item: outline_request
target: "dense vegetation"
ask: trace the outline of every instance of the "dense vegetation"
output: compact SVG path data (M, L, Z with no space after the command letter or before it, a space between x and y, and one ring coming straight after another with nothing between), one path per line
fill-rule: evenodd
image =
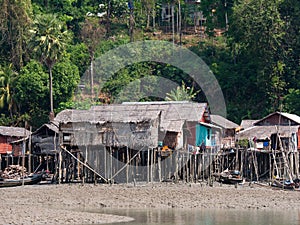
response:
M157 39L170 41L188 48L198 55L208 64L218 80L225 96L228 118L236 122L242 119L255 119L277 110L300 114L300 19L300 0L202 0L200 4L188 4L180 0L141 0L129 1L135 7L128 7L128 1L120 0L0 0L1 11L0 20L0 125L30 125L37 127L46 122L56 113L66 108L86 108L93 104L99 104L118 101L140 100L145 101L158 99L150 96L143 97L142 90L136 90L130 85L140 78L146 78L146 86L154 92L158 76L166 78L178 83L178 88L168 92L167 99L182 100L180 96L197 101L205 101L205 96L191 78L180 70L169 65L152 62L142 62L123 68L104 84L100 92L89 86L93 98L86 98L82 102L74 101L74 93L78 89L80 78L89 72L91 63L98 57L109 50L131 41ZM174 5L174 20L162 20L162 9L165 4ZM201 20L201 25L195 26L194 12L202 11L206 20ZM132 91L120 96L123 86L129 86ZM216 34L218 30L223 31L221 36ZM200 32L205 27L204 34Z

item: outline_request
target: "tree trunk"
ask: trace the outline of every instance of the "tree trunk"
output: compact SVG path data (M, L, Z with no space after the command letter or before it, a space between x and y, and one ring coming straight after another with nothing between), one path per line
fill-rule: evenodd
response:
M53 88L52 73L52 66L50 66L49 69L49 84L50 100L50 113L49 118L50 116L50 120L51 122L54 118L53 100Z
M110 18L111 14L110 16L111 12L111 1L109 0L107 2L107 10L106 25L106 36L109 37L110 31Z
M179 28L178 26L180 40L179 43L181 46L182 38L182 32L181 25L182 21L181 12L181 5L180 0L178 0L178 4L179 18Z
M130 9L130 16L129 21L130 19L129 23L130 25L129 32L130 38L130 42L133 42L134 40L133 33L134 35L134 18L133 13L133 9L134 8Z

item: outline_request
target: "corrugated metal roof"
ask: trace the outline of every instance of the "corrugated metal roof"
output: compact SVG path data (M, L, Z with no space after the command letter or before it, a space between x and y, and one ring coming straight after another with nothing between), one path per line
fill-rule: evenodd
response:
M211 124L202 122L199 123L202 125L208 127L222 130L222 128L216 125Z
M290 120L294 121L295 123L300 125L300 117L298 115L294 114L286 113L279 112L276 112L272 113L268 115L262 119L258 120L253 124L256 125L265 120L269 117L274 116L272 115L278 114L289 119Z
M299 116L295 114L285 113L281 113L281 115L299 124L300 126L300 116Z
M211 117L212 123L223 128L228 129L234 129L238 127L240 125L238 125L231 121L219 115L211 115Z
M24 128L18 127L14 127L0 126L0 135L14 137L26 137L30 135L30 131L29 131Z

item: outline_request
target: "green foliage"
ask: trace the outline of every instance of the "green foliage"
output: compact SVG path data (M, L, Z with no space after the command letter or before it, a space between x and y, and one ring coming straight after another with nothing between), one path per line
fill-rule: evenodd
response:
M69 45L67 49L68 54L70 55L69 57L72 63L78 67L80 76L82 76L86 71L88 69L90 57L89 55L88 48L84 43L80 43L80 44L73 45Z
M300 100L299 102L300 96L300 90L299 88L297 89L289 89L288 94L286 95L284 99L285 103L286 110L289 112L294 113L298 115L300 115Z
M0 67L0 109L5 109L5 108L12 113L14 106L14 97L11 88L13 86L13 82L15 79L17 75L17 73L13 70L12 65L11 63L9 66L4 66Z
M87 74L91 61L95 59L94 74L102 73L111 79L94 80L94 90L112 102L157 100L156 96L150 96L146 93L157 93L157 96L163 96L158 77L162 77L179 84L185 82L178 89L169 91L169 97L182 100L189 99L191 94L194 101L205 101L205 93L195 91L191 93L191 89L201 90L186 73L172 66L154 62L144 62L129 66L112 75L106 68L99 72L97 57L118 46L129 43L130 39L128 34L129 18L128 0L16 0L0 0L1 11L0 20L0 100L1 111L0 124L19 124L29 120L37 126L48 119L49 95L52 89L49 80L53 76L53 93L55 112L68 108L88 109L96 99L89 100L89 95L79 92L75 102L73 96L80 78ZM176 16L181 4L182 32L182 44L197 54L207 63L218 80L225 97L229 118L237 122L245 118L256 119L276 110L282 105L285 111L300 114L299 98L300 94L299 74L300 46L300 0L249 0L245 1L221 0L201 0L201 4L187 4L182 0L136 0L134 7L134 40L157 39L172 41L171 22L161 21L161 8L166 3L174 4ZM192 15L196 11L202 11L206 19L205 27L209 37L190 36L194 28L194 20ZM152 54L157 59L170 56L170 49L163 49ZM221 37L213 37L215 28L228 28L228 24L230 29ZM127 57L143 57L143 52L133 52ZM152 31L162 31L161 36L153 36ZM175 42L179 39L176 19ZM89 81L85 81L86 90L91 88ZM100 18L97 13L109 13ZM119 64L127 59L119 58ZM115 65L107 65L108 69ZM36 61L43 63L45 67ZM95 89L101 86L101 90Z
M66 58L64 60L57 63L53 68L53 83L54 107L58 107L58 105L62 102L68 102L73 96L75 89L76 89L80 79L79 72L79 71L76 65L72 64L71 61Z
M193 87L191 88L186 86L186 85L182 80L182 85L177 87L176 90L170 90L172 91L166 94L167 95L165 99L167 101L190 101L194 99L199 92L200 91L195 92Z
M28 122L35 127L39 126L44 122L48 120L48 114L44 112L48 109L49 102L47 97L49 93L48 82L48 75L44 71L43 67L39 62L32 60L26 66L22 68L18 77L15 84L15 91L16 99L18 103L20 109L19 114L25 116L23 115L28 115L25 117Z
M44 15L37 15L34 24L33 29L30 31L32 35L30 45L36 53L41 61L45 63L45 64L49 69L53 67L56 62L60 59L60 57L66 48L66 45L69 39L68 33L65 29L62 22L58 20L57 16L54 14L46 14Z
M0 3L1 12L0 15L0 55L5 57L1 60L5 60L7 64L13 64L14 68L20 69L23 65L25 56L28 49L25 43L29 37L28 31L31 24L32 13L31 2L30 0L13 0L15 1L7 0L1 0Z
M240 141L239 139L237 145L242 148L247 148L249 145L249 140L247 139L241 139Z
M34 111L38 108L46 108L49 103L47 96L49 92L48 85L48 75L44 71L43 67L39 62L32 60L27 65L22 68L18 77L15 83L15 94L21 110L21 114L32 111Z

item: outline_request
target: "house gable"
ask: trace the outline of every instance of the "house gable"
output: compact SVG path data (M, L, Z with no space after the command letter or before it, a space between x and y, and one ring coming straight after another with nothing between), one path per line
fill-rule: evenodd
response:
M275 112L258 121L253 124L255 126L272 126L276 125L285 126L293 126L300 125L300 117L296 115L292 114L285 113Z

